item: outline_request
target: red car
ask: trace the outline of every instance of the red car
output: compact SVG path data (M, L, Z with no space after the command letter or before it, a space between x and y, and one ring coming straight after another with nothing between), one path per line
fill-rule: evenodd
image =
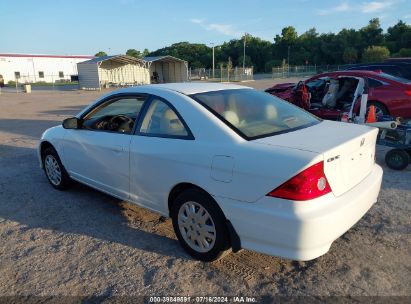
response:
M389 115L397 117L411 118L411 81L380 72L374 71L336 71L338 72L325 73L317 75L303 82L298 86L293 83L278 84L266 90L266 92L305 108L312 113L324 119L337 120L341 118L342 113L347 112L354 102L353 112L360 108L359 101L361 95L368 93L368 105L375 105L377 115ZM301 94L301 86L311 94ZM302 96L309 96L304 100L300 100Z

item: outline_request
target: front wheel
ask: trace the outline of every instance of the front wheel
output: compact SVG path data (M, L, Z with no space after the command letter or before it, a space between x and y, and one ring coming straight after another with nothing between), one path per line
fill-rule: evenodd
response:
M226 220L221 210L212 198L205 193L196 189L185 191L178 196L172 206L171 213L172 221L174 230L181 245L190 255L196 259L207 262L215 260L222 256L225 251L229 248L229 235L226 224Z
M51 147L44 150L43 156L43 165L46 176L51 185L56 189L63 190L67 189L71 182L71 180L63 165L62 164L60 159L55 149Z

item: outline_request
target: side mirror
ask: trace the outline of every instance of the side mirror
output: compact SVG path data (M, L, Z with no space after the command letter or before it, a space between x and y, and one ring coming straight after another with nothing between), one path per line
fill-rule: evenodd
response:
M72 118L68 118L64 120L63 120L62 124L63 128L68 129L79 129L81 124L80 125L80 120L76 117L70 117Z

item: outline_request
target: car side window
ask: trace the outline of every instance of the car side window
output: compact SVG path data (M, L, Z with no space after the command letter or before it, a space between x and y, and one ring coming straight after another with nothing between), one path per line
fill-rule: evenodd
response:
M158 98L154 98L151 102L146 112L141 124L140 130L140 134L145 134L150 136L169 137L173 137L180 138L189 137L190 134L185 125L178 115L174 109L165 102Z
M368 78L368 85L371 89L372 88L378 87L384 85L383 83L379 81L372 78Z
M142 95L143 96L137 96L119 97L111 99L94 109L83 118L82 125L83 129L102 131L106 131L130 134L131 133L144 103L147 97Z

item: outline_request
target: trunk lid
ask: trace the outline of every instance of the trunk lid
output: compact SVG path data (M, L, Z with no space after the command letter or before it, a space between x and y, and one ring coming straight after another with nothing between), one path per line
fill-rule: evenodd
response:
M375 148L378 129L370 127L347 123L327 121L324 121L314 126L287 133L259 139L252 142L260 144L285 147L322 154L324 159L324 172L335 196L339 196L352 188L359 183L370 173L375 162Z

